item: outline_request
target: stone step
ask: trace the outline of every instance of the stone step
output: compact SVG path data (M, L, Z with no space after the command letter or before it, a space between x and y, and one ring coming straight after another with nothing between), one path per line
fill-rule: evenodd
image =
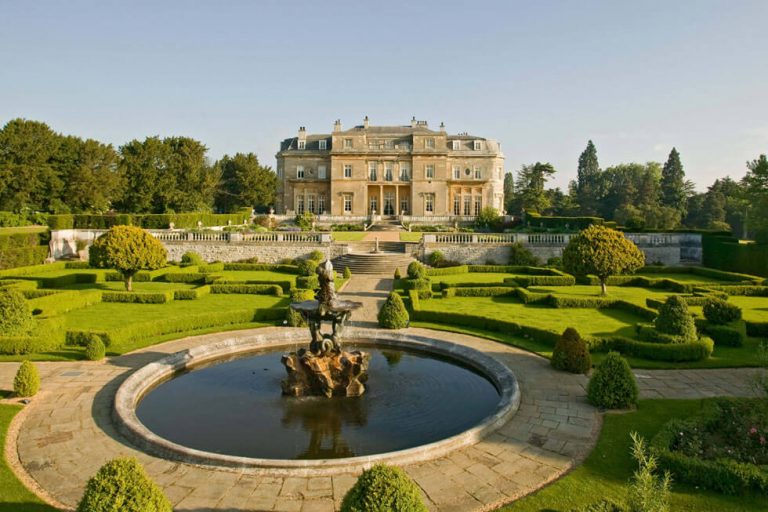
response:
M348 251L352 253L373 253L376 247L376 241L358 241L356 242L351 242L347 244ZM379 252L396 253L404 254L406 245L402 242L378 241Z
M385 253L365 254L350 253L336 258L333 262L335 268L341 272L347 266L352 273L367 274L393 274L396 268L400 268L402 273L412 261L416 261L411 256L401 253Z

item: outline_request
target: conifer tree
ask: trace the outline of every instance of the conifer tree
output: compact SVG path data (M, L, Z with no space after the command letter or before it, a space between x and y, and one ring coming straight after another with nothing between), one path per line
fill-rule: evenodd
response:
M580 155L578 164L576 190L576 195L582 214L589 215L595 215L598 211L601 193L600 188L600 171L596 149L592 141L589 140L586 148Z
M685 174L680 159L679 153L674 147L670 153L667 161L662 170L661 182L660 186L661 190L661 206L670 207L678 210L683 217L686 212L686 195Z

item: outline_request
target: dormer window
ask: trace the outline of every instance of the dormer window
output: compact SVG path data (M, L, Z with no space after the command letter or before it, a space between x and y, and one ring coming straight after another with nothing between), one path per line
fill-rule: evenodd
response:
M452 150L459 150L460 148L460 141L458 140L453 140L452 143Z
M344 149L352 149L353 145L353 139L349 138L345 138L344 141Z
M304 179L305 177L305 170L303 166L299 165L296 167L297 179Z
M429 138L425 139L425 147L428 149L434 149L435 147L435 139L433 138Z
M326 150L327 148L327 141L324 139L320 140L319 141L319 150Z
M304 150L306 147L306 141L302 140L299 140L298 143L298 149L300 150Z
M475 140L473 144L473 149L477 151L477 150L481 150L481 141L477 140Z

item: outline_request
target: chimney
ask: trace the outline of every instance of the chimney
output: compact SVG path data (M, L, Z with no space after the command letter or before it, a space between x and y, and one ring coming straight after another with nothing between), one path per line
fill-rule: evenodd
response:
M306 130L304 126L300 126L298 132L298 138L301 139L305 139L306 137Z
M341 121L338 119L337 119L334 124L334 132L340 132L342 129Z
M417 122L415 116L413 116L411 122L411 127L414 128L417 126Z
M444 122L441 122L440 125L440 131L441 133L445 133L445 126Z
M363 126L366 130L369 126L369 119L367 115L366 115L363 121Z

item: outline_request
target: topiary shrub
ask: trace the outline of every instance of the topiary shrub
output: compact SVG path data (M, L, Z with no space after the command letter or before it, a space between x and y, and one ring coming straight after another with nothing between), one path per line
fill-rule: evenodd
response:
M93 361L97 361L103 359L105 356L106 349L101 337L93 333L88 333L88 339L85 350L85 355L87 359Z
M181 265L184 266L201 265L205 263L205 262L201 255L194 251L186 251L182 256L181 261Z
M40 385L40 378L39 373L35 365L30 360L24 360L21 364L15 376L13 384L14 393L18 396L23 397L29 397L33 396L38 392Z
M29 334L34 328L34 320L28 304L22 293L14 288L7 287L0 289L0 335L5 336L19 336Z
M344 269L343 273L343 277L346 279L350 279L352 277L352 273L348 266L345 266Z
M394 274L394 279L398 280L402 278L401 273L399 268L396 268Z
M680 342L689 342L697 339L697 334L695 324L693 318L688 309L687 303L679 295L671 295L659 309L659 313L654 322L656 329L662 333L678 337Z
M378 464L362 473L355 484L346 494L341 505L341 512L424 512L428 510L424 504L418 487L408 475L400 468Z
M310 259L306 259L304 260L300 260L296 263L299 270L300 275L305 276L314 276L316 272L317 267L320 263L316 260Z
M445 261L445 258L442 252L437 250L429 254L428 258L428 262L430 266L434 267L438 267L442 266Z
M397 292L391 292L378 314L378 321L380 327L391 329L398 329L405 328L408 324L409 320L409 316L401 297Z
M313 260L318 262L322 262L326 259L325 255L322 251L318 250L313 250L309 255L307 259Z
M638 393L636 381L626 360L616 352L609 352L603 361L598 365L588 383L587 394L588 401L595 406L610 409L620 409L627 408L637 403Z
M83 496L77 508L77 512L172 512L172 507L170 502L159 487L149 478L141 464L134 458L117 458L105 464L98 471L88 482Z
M421 279L426 278L426 268L421 263L417 261L413 261L408 265L407 270L407 274L410 279Z
M569 327L563 333L554 348L551 363L552 367L558 370L574 373L587 374L591 368L591 356L586 343L580 336L576 329Z
M706 320L714 324L726 324L741 319L742 315L742 310L737 306L721 299L711 298L706 301L703 306L703 312Z
M517 242L510 245L510 256L508 261L509 265L522 266L537 266L539 263L539 259L527 248L520 243Z

